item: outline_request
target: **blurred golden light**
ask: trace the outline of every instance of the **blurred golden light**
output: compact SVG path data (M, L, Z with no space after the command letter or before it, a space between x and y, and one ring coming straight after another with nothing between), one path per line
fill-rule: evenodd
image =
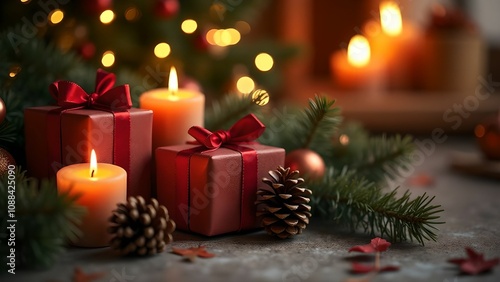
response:
M31 0L20 0L21 3L27 3Z
M102 65L105 67L109 67L113 65L115 61L115 56L113 52L111 51L106 51L103 55L101 61Z
M208 43L212 45L216 45L215 40L214 42L215 34L217 31L217 29L210 29L206 34L206 39Z
M195 30L196 32L197 26L197 22L191 19L187 19L182 22L181 27L182 31L186 33L187 34L192 34Z
M398 4L392 1L387 1L380 3L380 10L381 24L383 32L390 36L396 36L401 34L403 26L402 25L402 18L400 10Z
M255 64L258 69L263 72L268 71L273 67L274 62L272 56L266 53L261 53L257 55L255 59Z
M158 44L157 44L154 49L154 53L156 57L161 58L165 58L169 55L171 51L171 47L167 43L163 42Z
M269 103L270 97L267 91L262 89L260 89L255 91L254 91L252 95L252 101L256 104L260 106L264 106Z
M255 84L253 80L250 77L246 76L241 76L237 81L236 86L238 91L242 93L249 93L254 90L255 86Z
M21 71L21 67L19 65L15 65L11 67L10 68L9 73L9 77L13 78Z
M60 9L56 9L52 11L51 11L48 17L50 22L53 24L57 24L61 22L62 21L64 17L64 13Z
M102 12L100 16L100 21L104 24L108 24L112 22L114 20L115 16L114 12L111 10L106 10Z
M369 63L371 54L370 47L368 40L364 36L360 35L356 35L351 38L348 47L347 52L347 56L348 62L352 65L356 67L361 67L365 66Z
M235 24L235 28L242 34L247 34L251 31L251 27L247 22L243 21L237 21Z
M236 44L240 41L241 37L241 35L239 31L233 28L228 28L230 29L226 29L226 32L228 32L230 37L230 45L234 45Z
M348 145L350 140L349 141L349 137L345 134L341 134L343 135L340 135L339 140L340 144L344 145L344 146Z
M126 20L130 21L134 21L138 19L139 19L140 15L140 11L135 7L129 7L125 12L125 16Z
M226 29L220 29L217 37L217 32L215 39L219 41L218 44L220 46L226 46L230 45L232 41L231 37L231 33ZM216 42L217 44L217 41Z

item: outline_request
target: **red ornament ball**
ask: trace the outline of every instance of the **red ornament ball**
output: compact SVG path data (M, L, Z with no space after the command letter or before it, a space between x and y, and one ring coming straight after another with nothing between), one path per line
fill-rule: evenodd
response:
M106 10L110 9L112 8L113 0L89 0L85 1L82 1L83 8L89 13L92 14L99 14Z
M476 139L483 153L487 159L494 160L500 160L500 117L493 117L495 118L488 119L479 124L475 128L475 133Z
M80 54L85 60L89 60L93 58L96 52L96 48L94 44L91 42L86 42L82 44L78 50Z
M4 175L8 171L9 167L9 165L16 165L16 163L14 159L11 154L4 149L2 148L0 148L0 175Z
M321 178L324 176L326 168L323 160L320 155L313 151L309 149L297 149L287 154L285 158L285 167L290 167L291 171L296 170L308 177L312 180L316 180Z
M0 97L0 123L2 123L6 115L6 107L4 102Z
M154 11L156 15L157 16L161 18L168 19L169 19L178 14L179 8L179 4L178 0L157 0L154 6Z

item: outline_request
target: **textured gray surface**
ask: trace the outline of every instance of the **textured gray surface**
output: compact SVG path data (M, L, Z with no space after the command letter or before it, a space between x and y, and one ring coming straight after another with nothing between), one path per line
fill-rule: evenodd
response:
M177 247L189 247L203 244L218 256L212 259L199 259L194 263L186 263L178 256L168 253L143 259L118 258L108 248L98 249L72 249L61 257L57 265L46 271L20 271L14 276L0 276L0 281L70 281L75 266L79 266L86 272L106 272L107 276L97 281L113 281L117 282L132 281L342 281L349 277L362 278L349 274L350 260L355 254L346 252L353 245L369 243L370 237L358 234L354 235L339 231L327 221L314 220L304 234L292 240L278 241L261 232L232 236L224 236L213 238L206 238L179 232L175 233L175 241L173 245ZM427 157L422 165L415 167L417 172L425 172L435 177L435 184L428 188L409 188L416 195L426 192L436 196L435 203L441 203L445 211L442 215L446 223L440 226L438 242L429 242L424 246L411 243L394 244L382 257L382 264L395 264L402 267L399 272L379 274L371 281L500 281L500 266L488 274L475 277L459 275L456 267L446 262L448 258L465 256L464 246L471 246L485 254L487 258L500 255L500 183L491 180L460 175L450 170L448 165L450 153L455 150L462 151L475 151L474 143L455 139L440 145L436 152Z

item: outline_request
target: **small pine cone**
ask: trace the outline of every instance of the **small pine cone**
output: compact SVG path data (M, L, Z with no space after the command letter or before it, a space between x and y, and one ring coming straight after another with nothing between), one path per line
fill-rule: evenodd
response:
M129 197L127 203L119 203L113 213L109 220L111 224L108 231L113 235L110 244L112 248L120 251L122 255L130 254L143 256L144 255L151 255L162 252L166 249L166 245L173 241L172 233L175 229L175 223L169 218L168 211L165 206L159 204L156 199L151 199L150 203L146 205L144 198L139 197Z
M274 171L268 171L272 179L264 178L262 180L265 184L269 185L272 189L259 189L257 193L258 197L256 202L257 206L257 215L261 221L261 224L270 235L276 236L282 239L289 238L302 232L306 227L311 216L311 208L308 204L313 191L299 186L305 181L298 177L299 171L290 171L290 167L285 169L280 166Z

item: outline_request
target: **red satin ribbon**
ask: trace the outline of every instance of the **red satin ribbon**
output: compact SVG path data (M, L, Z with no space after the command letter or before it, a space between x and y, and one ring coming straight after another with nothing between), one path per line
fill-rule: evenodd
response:
M240 212L240 223L238 230L250 229L254 227L254 219L255 215L253 202L247 200L257 193L257 178L258 171L257 152L252 148L241 146L247 143L252 143L265 131L265 126L252 113L237 121L228 131L220 130L213 132L198 126L194 126L189 129L188 133L197 140L201 146L181 151L177 155L175 160L176 164L176 200L179 208L174 212L177 219L176 223L182 229L190 230L190 170L190 158L193 154L212 151L216 150L221 147L227 148L239 152L242 157L242 176L241 180L242 186Z
M127 177L130 181L130 114L128 111L132 105L130 94L129 85L124 85L118 86L113 88L117 77L112 73L108 73L98 68L96 76L96 84L95 91L90 94L86 93L80 86L73 82L67 81L56 81L49 86L49 91L56 101L60 108L50 111L48 116L47 133L49 140L49 158L50 162L49 175L55 175L56 171L54 164L64 164L62 159L61 124L61 114L70 110L85 109L93 109L111 112L114 117L113 148L113 163L123 168L127 171Z

